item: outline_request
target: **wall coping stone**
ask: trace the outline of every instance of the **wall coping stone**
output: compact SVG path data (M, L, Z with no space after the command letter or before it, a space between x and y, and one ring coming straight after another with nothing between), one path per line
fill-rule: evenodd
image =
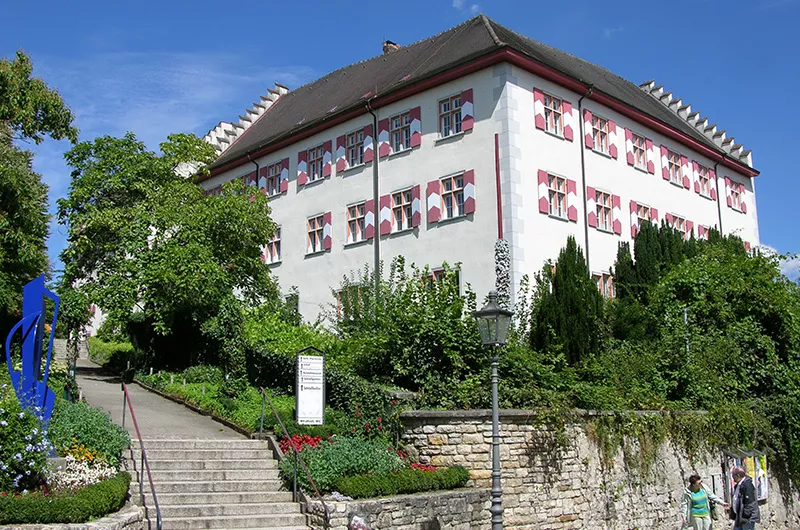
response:
M474 420L491 419L492 413L491 409L474 409L472 410L417 410L405 411L400 414L401 420L417 421L442 420ZM639 416L664 415L676 414L685 415L705 415L709 412L700 410L682 411L637 410L631 411L605 411L578 409L569 410L579 417L592 417L615 416L619 414L633 414ZM522 420L538 416L545 410L500 409L500 419Z

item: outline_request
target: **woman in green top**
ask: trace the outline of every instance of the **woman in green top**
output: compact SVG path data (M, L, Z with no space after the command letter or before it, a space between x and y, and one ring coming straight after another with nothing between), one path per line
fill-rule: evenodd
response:
M709 490L703 484L699 475L694 474L688 478L689 486L684 491L681 506L683 521L682 526L682 530L710 530L712 525L710 501L725 507L729 506L724 501Z

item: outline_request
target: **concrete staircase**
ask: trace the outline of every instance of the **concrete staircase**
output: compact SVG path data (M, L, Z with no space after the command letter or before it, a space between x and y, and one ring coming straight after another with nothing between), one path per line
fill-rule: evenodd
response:
M266 441L240 439L193 439L189 440L156 439L144 441L162 516L163 530L184 529L232 529L237 528L283 530L308 530L307 520L298 503L292 502L291 492L282 491L276 461ZM156 513L146 474L144 480L145 503L151 530L156 530ZM129 467L134 481L140 460L139 440L133 442ZM139 483L131 482L131 500L139 503Z

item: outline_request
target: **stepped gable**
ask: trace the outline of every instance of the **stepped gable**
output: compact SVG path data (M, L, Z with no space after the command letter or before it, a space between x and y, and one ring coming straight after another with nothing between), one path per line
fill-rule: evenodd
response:
M246 110L244 114L239 116L239 120L235 123L222 121L205 135L203 139L214 147L218 155L222 153L234 143L237 138L278 101L279 98L289 92L288 88L276 82L274 89L268 89L267 94L260 97L259 101L253 103L251 107Z
M639 87L604 68L552 47L518 34L481 14L455 27L423 40L342 68L282 96L269 112L248 125L240 120L241 131L236 134L236 139L211 166L212 171L255 151L288 138L355 110L364 108L367 100L377 95L386 96L454 68L504 50L513 51L569 77L633 108L720 153L746 164L750 154L731 143L724 146L682 117L681 113L689 114L686 108L673 109ZM235 125L220 123L222 129ZM741 156L735 157L730 154L738 152Z
M742 144L737 144L732 136L728 138L726 130L718 129L717 124L711 124L708 118L702 117L698 111L692 111L691 106L675 96L670 92L665 92L664 87L656 84L655 80L650 80L639 85L640 89L664 106L702 134L730 157L752 168L752 151L744 148Z

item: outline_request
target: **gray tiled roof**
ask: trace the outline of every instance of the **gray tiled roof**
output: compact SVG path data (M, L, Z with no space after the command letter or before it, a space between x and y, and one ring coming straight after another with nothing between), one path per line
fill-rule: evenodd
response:
M567 53L520 35L494 22L483 15L479 15L456 27L388 54L375 57L337 70L311 83L296 89L283 96L227 149L211 167L219 167L248 153L336 117L364 105L364 94L385 95L477 58L502 49L512 49L618 100L683 133L721 154L728 152L647 91L601 67Z

